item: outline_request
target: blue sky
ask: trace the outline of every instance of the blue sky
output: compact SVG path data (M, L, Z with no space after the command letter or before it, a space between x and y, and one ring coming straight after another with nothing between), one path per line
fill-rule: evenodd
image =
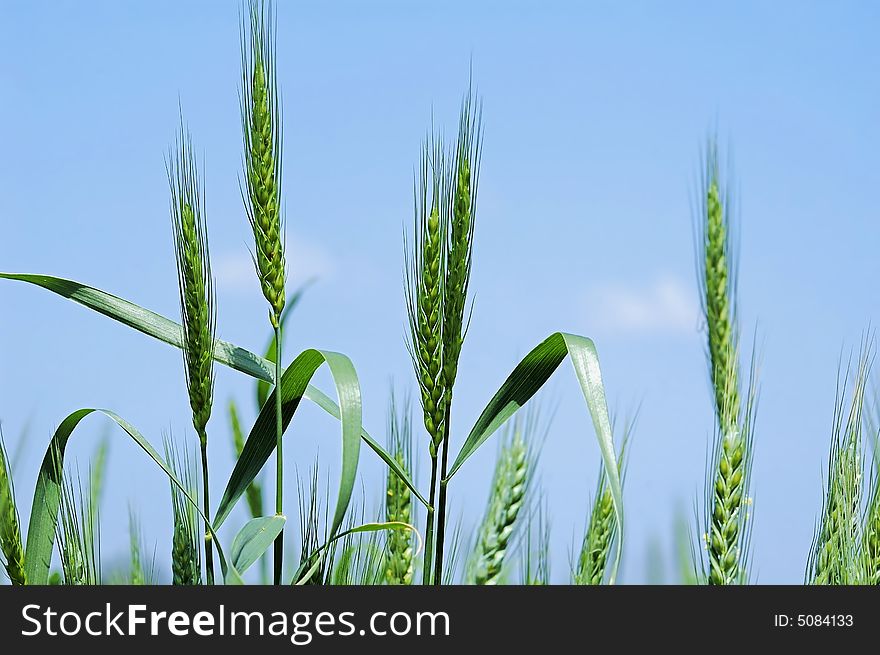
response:
M366 426L381 434L392 380L401 393L414 386L404 340L402 231L411 219L412 170L430 122L452 131L470 67L484 104L485 136L472 286L476 303L456 393L454 438L457 444L519 357L556 329L592 336L598 345L609 395L619 414L641 407L627 475L627 538L622 581L646 581L651 550L673 561L675 514L691 518L702 484L713 425L695 276L691 205L706 135L716 129L733 162L740 229L740 310L746 336L757 330L761 380L753 485L753 571L760 582L800 582L820 502L839 357L878 319L877 207L880 95L878 88L880 7L868 2L686 3L536 3L279 2L278 65L284 100L284 184L291 284L318 277L295 314L286 356L308 346L338 350L352 357L363 384ZM0 131L5 156L0 159L0 269L56 274L93 284L172 317L178 312L164 157L175 135L180 106L205 163L207 210L218 293L220 335L248 348L264 348L267 315L248 259L250 236L237 187L240 169L238 2L122 2L4 2L0 24ZM73 409L89 406L111 407L158 443L166 431L193 440L179 353L42 291L6 282L0 286L0 419L11 451L28 434L16 471L19 496L27 506L40 458L54 426ZM564 366L542 396L544 405L558 407L540 463L541 486L552 509L553 578L566 580L573 545L582 529L600 460L571 368ZM111 432L110 476L103 510L104 552L108 560L126 553L128 504L135 506L164 563L170 529L166 484L132 446ZM231 396L253 417L251 381L220 368L211 443L216 498L232 465L224 409ZM306 407L286 453L305 471L319 449L322 463L336 460L338 427L314 408ZM494 449L489 445L463 468L451 493L466 531L479 519L489 486ZM380 499L382 467L366 449L360 458L369 501ZM105 427L95 418L71 448L82 469Z

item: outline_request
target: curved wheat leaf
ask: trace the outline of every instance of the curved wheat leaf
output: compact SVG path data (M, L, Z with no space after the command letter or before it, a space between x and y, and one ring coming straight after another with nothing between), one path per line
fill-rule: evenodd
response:
M62 278L45 275L4 273L0 272L0 279L21 281L43 288L106 316L153 338L178 348L182 348L181 325L159 314L141 307L129 301L81 283ZM271 362L229 342L217 339L214 348L214 359L218 362L254 378L275 384L275 366ZM361 427L361 438L404 482L424 506L429 507L428 503L418 490L410 477L388 452ZM312 385L308 385L302 396L314 403L335 418L340 419L339 406L328 396Z
M53 435L39 472L34 493L28 531L25 561L28 579L32 584L45 585L49 583L49 570L56 534L63 483L63 468L65 448L74 431L83 419L94 413L102 414L116 423L154 462L192 505L204 520L216 546L222 570L227 583L241 584L242 580L236 569L227 560L212 525L188 490L161 456L138 430L112 411L102 409L86 408L73 412L63 420Z
M614 583L622 552L623 528L623 508L621 483L613 441L611 424L595 345L590 338L558 332L553 334L537 346L517 365L485 408L469 434L446 478L450 480L470 456L530 399L547 381L566 357L571 361L590 412L606 475L620 531L609 579L610 584Z
M342 428L342 464L337 502L330 533L331 537L335 535L341 525L353 491L358 461L362 420L360 386L353 365L347 357L339 353L311 349L303 352L291 363L282 376L280 384L282 411L282 429L286 430L296 411L312 376L323 363L328 365L338 393ZM260 412L233 470L217 511L214 524L219 527L226 519L237 501L260 471L276 447L274 396L278 392L276 387Z

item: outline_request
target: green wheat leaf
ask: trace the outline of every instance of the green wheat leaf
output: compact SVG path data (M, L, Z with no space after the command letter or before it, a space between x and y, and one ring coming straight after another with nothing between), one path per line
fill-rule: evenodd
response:
M321 561L326 550L337 541L353 534L374 532L390 530L406 530L414 533L418 542L418 546L414 557L418 556L422 547L422 537L416 528L412 525L400 522L390 521L386 522L372 522L341 531L330 539L309 557L303 560L310 567L304 571L302 567L294 576L292 584L300 586L308 583L311 577L320 569Z
M606 474L620 532L609 580L613 584L620 561L623 530L623 508L621 482L614 448L612 431L597 353L593 342L589 338L565 333L557 332L535 347L516 367L487 405L469 434L446 478L450 480L468 458L543 386L566 357L571 361L591 415Z
M260 558L273 543L275 539L282 531L286 522L286 517L279 515L256 518L248 521L235 537L231 548L230 557L235 568L239 573L243 573L255 562Z
M337 502L330 533L331 537L335 535L342 523L353 491L358 461L362 420L360 385L353 366L347 357L339 353L309 349L300 354L283 373L280 385L282 408L282 424L284 431L291 421L303 397L310 380L318 368L324 363L328 365L336 387L341 409L342 439L342 464ZM277 389L272 393L260 413L249 435L241 454L236 463L217 511L215 524L219 527L228 516L237 501L260 471L276 447L274 395Z
M102 414L113 421L145 452L189 501L203 518L216 546L225 579L229 584L243 584L239 573L227 560L208 518L203 515L197 501L151 444L137 429L112 411L100 409L85 408L75 411L63 420L53 435L40 469L34 494L28 532L25 560L28 579L32 584L45 585L49 583L49 569L53 551L62 493L64 453L67 444L74 431L83 419L94 413Z
M26 282L50 291L108 317L151 337L178 348L182 347L181 326L168 318L141 307L129 301L81 283L48 275L0 273L0 278ZM269 361L231 343L219 339L215 341L214 359L218 362L254 378L274 384L275 366ZM410 476L397 464L392 456L361 427L361 439L401 478L423 505L428 506L427 500L420 494ZM340 418L339 408L333 400L314 386L308 384L303 396L336 418Z

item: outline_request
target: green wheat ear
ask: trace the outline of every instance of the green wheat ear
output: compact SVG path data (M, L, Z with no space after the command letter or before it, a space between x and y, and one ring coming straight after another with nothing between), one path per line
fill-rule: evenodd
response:
M204 199L190 135L181 123L181 131L175 148L169 156L168 173L171 191L171 212L178 274L183 342L184 367L193 423L201 445L202 471L202 492L205 516L210 516L210 508L207 448L207 425L212 411L214 382L213 361L216 326L216 308L208 245L207 224L203 211ZM206 526L205 534L206 564L208 584L213 584L213 565L212 546Z
M460 354L466 330L465 314L472 263L476 204L481 150L481 110L470 89L462 104L458 135L451 165L446 171L449 207L448 245L446 251L445 282L443 288L443 377L447 395L451 396L457 374Z
M251 0L249 4L249 23L242 28L242 117L244 140L245 187L243 193L248 217L254 234L255 246L254 258L263 294L270 306L270 320L273 327L278 327L285 303L285 262L281 208L281 147L282 139L280 95L278 91L275 70L275 47L274 16L271 3Z
M78 475L74 479L65 474L61 485L60 506L60 518L56 528L58 545L61 557L64 585L99 585L101 580L100 561L100 534L98 517L92 514L92 507L83 491L81 480Z
M173 530L171 556L172 560L172 580L174 585L201 585L201 562L199 526L196 509L190 501L176 485L170 484L173 514ZM185 451L181 452L169 438L165 444L166 460L176 476L183 484L189 494L194 498L198 496L196 481L197 473L194 459Z
M873 474L873 492L866 512L861 544L862 584L880 585L880 484L876 470Z
M424 424L429 437L428 446L431 463L431 478L425 532L425 550L423 564L423 583L429 583L433 571L434 521L434 506L438 468L438 450L443 441L445 431L447 399L443 376L443 347L442 332L448 212L444 211L446 204L444 182L445 162L441 138L435 137L433 141L424 143L414 186L414 222L412 242L407 238L405 245L406 270L405 291L409 328L407 343L418 384Z
M810 555L807 581L819 585L840 585L855 584L861 581L859 555L863 455L862 450L862 415L869 365L869 355L866 349L861 357L854 379L851 398L848 411L845 406L847 381L845 372L843 383L839 382L835 407L831 450L829 458L828 479L822 513Z
M430 438L429 447L431 456L435 457L443 437L445 416L442 350L443 305L447 227L441 209L444 203L442 184L444 177L444 159L441 140L437 139L431 144L424 144L414 192L414 206L415 214L413 244L407 244L406 293L409 328L407 346L411 355L419 387L425 427Z
M206 441L206 428L212 412L214 378L213 371L213 352L216 323L216 309L208 246L207 225L203 210L204 199L190 136L183 125L177 143L169 158L168 171L171 194L171 212L178 277L183 337L183 347L186 380L194 427L201 441Z
M708 557L706 580L713 585L737 584L746 581L749 534L746 522L748 510L755 383L753 362L749 393L744 407L740 397L738 328L735 306L735 274L731 230L731 202L721 178L717 143L709 141L701 187L699 226L702 241L701 278L703 308L708 334L708 350L710 373L718 431L710 471L707 477L708 489L706 504L707 518L704 535Z
M520 516L526 502L526 495L533 472L535 456L526 444L521 423L516 423L504 442L497 458L490 497L480 529L469 569L468 582L477 585L494 585L500 582L503 566Z
M392 530L387 535L385 566L385 581L391 585L411 585L413 578L413 537L410 531ZM408 475L412 475L412 433L408 409L410 404L406 403L403 410L399 415L392 395L390 414L390 451L395 460ZM389 468L387 475L385 506L385 521L412 524L412 493L400 477Z
M17 507L15 502L14 487L4 442L0 433L0 552L5 569L10 580L13 585L23 585L27 584L24 555Z
M597 489L588 524L582 543L574 576L574 583L580 585L600 585L605 583L609 555L614 539L618 537L618 529L611 493L607 483L607 476L603 466L600 473ZM625 464L628 444L632 434L634 422L629 421L624 431L618 463L621 481L625 480Z

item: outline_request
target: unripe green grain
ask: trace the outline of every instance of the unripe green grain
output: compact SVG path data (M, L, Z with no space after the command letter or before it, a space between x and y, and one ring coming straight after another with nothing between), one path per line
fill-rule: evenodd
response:
M201 562L199 524L195 506L190 501L174 483L170 484L173 514L173 529L171 555L172 581L174 585L201 585ZM175 475L182 483L192 497L197 497L198 493L195 481L197 475L194 463L188 453L178 451L170 440L166 440L165 449L167 461Z
M388 584L395 585L412 585L413 571L413 541L410 530L390 530L387 537L387 552L385 568L385 579ZM410 490L397 475L394 471L389 469L385 505L385 521L412 524L412 495ZM396 462L405 470L408 465L407 459L401 449L394 453Z
M13 585L26 585L27 581L19 520L14 494L14 489L6 451L0 437L0 551L5 569L10 580Z
M861 552L862 570L862 584L880 585L880 486L876 482L876 474L873 494L866 513L864 527L862 533Z
M810 556L807 581L819 585L838 585L857 584L865 579L865 556L871 552L870 517L863 536L861 506L863 456L862 451L862 412L869 365L869 355L866 349L862 356L856 373L848 414L844 412L846 384L839 388L835 407L834 426L828 472L828 480L822 513ZM860 551L860 546L868 548Z
M244 193L245 204L255 241L254 259L263 294L270 307L270 320L273 327L278 328L285 303L285 262L282 218L281 213L281 134L280 105L275 73L274 23L271 4L257 0L251 0L249 7L250 24L242 29L242 116L244 139L245 186Z
M204 515L210 517L209 482L207 452L207 425L212 411L214 378L213 371L216 318L216 310L207 234L207 224L202 210L204 200L200 187L200 180L189 135L182 124L176 150L171 154L168 172L171 189L171 209L178 273L185 372L193 423L201 445ZM205 555L208 583L213 585L213 567L212 544L205 525Z
M444 164L442 148L439 142L432 147L426 144L423 151L414 198L415 213L413 250L407 253L407 279L406 292L409 327L408 343L419 388L424 422L429 438L429 450L433 459L442 441L444 432L446 393L443 377L443 342L442 338L444 285L446 218L440 211L444 204L442 187Z
M527 489L530 478L530 458L528 449L519 430L515 430L512 439L502 447L497 460L489 502L480 529L469 572L469 582L478 585L493 585L499 583L505 559L518 519L525 503Z
M735 308L735 276L733 270L729 203L722 191L716 144L712 142L709 146L700 204L701 212L699 223L702 236L702 273L703 307L706 324L711 383L718 429L714 454L707 484L709 491L706 501L707 522L704 537L708 554L706 578L711 585L735 584L745 580L748 534L744 527L748 512L746 507L748 490L754 397L752 388L744 407L740 396L738 352L738 330Z

